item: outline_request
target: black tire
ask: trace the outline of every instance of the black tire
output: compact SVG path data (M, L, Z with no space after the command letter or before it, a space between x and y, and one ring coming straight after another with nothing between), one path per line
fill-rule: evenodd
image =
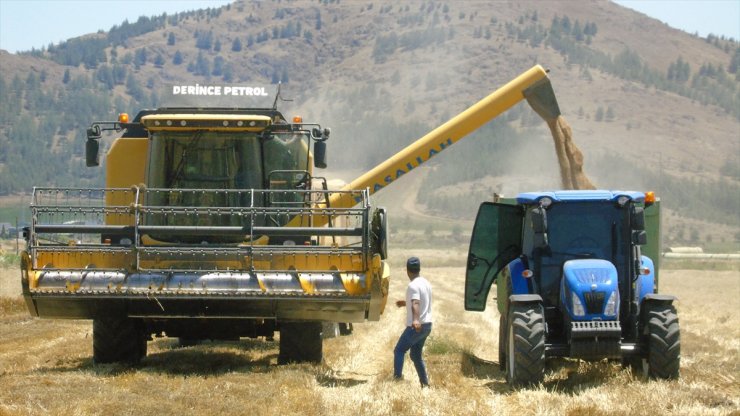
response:
M642 357L638 356L629 356L621 358L621 366L625 369L629 368L633 375L639 375L644 373L643 368L643 361Z
M647 374L650 378L663 379L678 379L680 369L680 331L677 313L673 305L649 304L645 313L646 320L643 332L645 336L644 340L647 348L647 355L644 359L647 365Z
M351 323L340 323L339 326L340 335L343 336L347 336L352 334L353 332L353 324Z
M506 322L504 314L500 315L499 330L499 355L498 353L499 361L499 369L502 371L506 371L506 352L507 346L506 337L507 327Z
M541 304L512 304L509 308L509 312L507 320L506 361L506 371L507 381L514 386L531 385L541 383L544 377L545 359L545 324L543 310Z
M282 322L280 325L280 331L278 364L299 363L307 362L310 363L321 363L323 358L322 343L322 322L307 321L305 322Z
M178 337L178 346L182 348L190 347L198 345L202 343L202 339L192 338L182 337Z
M115 363L136 364L147 354L147 336L144 323L139 319L106 317L93 320L93 362L97 364Z

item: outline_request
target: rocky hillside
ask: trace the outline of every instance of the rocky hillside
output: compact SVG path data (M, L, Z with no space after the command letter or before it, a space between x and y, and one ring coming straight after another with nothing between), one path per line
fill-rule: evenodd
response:
M370 167L538 62L548 68L562 110L586 159L586 169L598 187L655 189L670 208L675 241L705 240L730 241L738 237L740 194L740 44L735 40L691 35L608 1L491 2L487 1L414 1L285 0L279 1L238 1L223 8L143 18L38 50L17 54L0 53L0 194L25 191L35 184L100 185L100 170L83 168L84 129L92 120L113 119L118 111L134 113L141 108L162 105L165 86L178 83L266 85L283 82L283 95L294 100L281 106L287 114L299 113L334 129L329 149L334 170ZM429 212L468 216L480 200L494 192L512 193L527 189L558 186L554 152L545 126L526 105L521 105L438 157L420 187L419 200ZM464 210L450 210L463 201Z

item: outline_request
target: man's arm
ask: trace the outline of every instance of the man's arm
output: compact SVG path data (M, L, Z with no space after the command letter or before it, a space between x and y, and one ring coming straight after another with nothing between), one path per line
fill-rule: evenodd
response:
M411 306L412 308L412 326L416 332L421 332L420 313L420 300L414 299Z

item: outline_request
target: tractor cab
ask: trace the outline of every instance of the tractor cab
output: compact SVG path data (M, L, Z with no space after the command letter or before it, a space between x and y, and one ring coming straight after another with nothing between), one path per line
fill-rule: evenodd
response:
M509 364L511 380L516 381L515 370L517 363L505 361L507 356L514 360L514 327L525 328L524 323L514 324L514 320L526 318L527 324L542 327L534 330L542 335L542 356L565 356L590 360L636 356L642 353L640 345L645 327L643 306L657 298L656 266L652 259L642 254L642 246L657 246L659 239L658 215L646 215L645 207L653 205L655 199L651 193L608 191L557 191L519 194L516 199L481 204L472 235L467 264L465 295L465 310L485 311L489 289L494 282L497 287L497 304L501 317L500 352L501 362ZM661 297L659 302L671 302L673 298ZM646 228L655 231L649 240ZM507 352L506 345L510 339L512 350ZM535 325L535 318L542 321Z

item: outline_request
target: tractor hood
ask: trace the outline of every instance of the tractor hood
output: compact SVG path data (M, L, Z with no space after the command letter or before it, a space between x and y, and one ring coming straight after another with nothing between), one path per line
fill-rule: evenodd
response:
M564 278L562 282L565 287L561 289L561 299L573 320L616 319L619 310L618 275L615 266L608 261L597 259L579 259L566 261L563 267Z

